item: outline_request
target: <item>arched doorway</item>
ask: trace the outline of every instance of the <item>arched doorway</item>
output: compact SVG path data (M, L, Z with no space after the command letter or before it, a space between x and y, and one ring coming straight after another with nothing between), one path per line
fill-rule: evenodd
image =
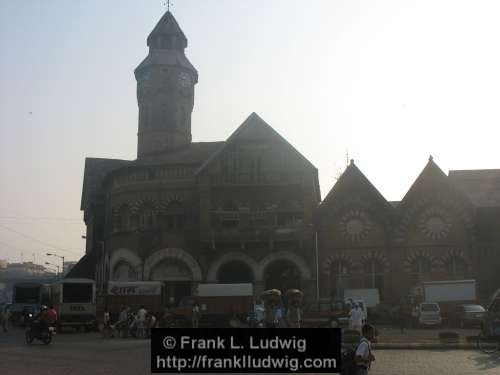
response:
M168 259L168 258L159 262L151 269L150 280L157 281L164 281L165 286L163 294L163 299L165 303L172 305L177 305L183 297L190 296L191 294L191 287L193 276L188 266L180 260L176 259Z
M218 282L225 283L252 283L254 280L253 272L250 266L242 261L234 260L235 261L230 261L221 265L217 273L217 278Z
M129 262L124 261L120 261L113 267L112 274L112 280L121 281L135 281L139 278L138 277L137 273Z
M287 290L293 288L301 289L301 272L298 266L292 261L285 259L280 259L274 261L267 266L264 271L264 281L265 289L280 289L283 293Z

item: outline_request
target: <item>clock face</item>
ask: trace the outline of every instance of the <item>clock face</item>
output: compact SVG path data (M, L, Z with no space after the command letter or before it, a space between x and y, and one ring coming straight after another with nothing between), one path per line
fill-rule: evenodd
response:
M178 81L180 85L180 86L185 88L190 86L191 84L191 78L189 74L185 72L180 72L178 76Z

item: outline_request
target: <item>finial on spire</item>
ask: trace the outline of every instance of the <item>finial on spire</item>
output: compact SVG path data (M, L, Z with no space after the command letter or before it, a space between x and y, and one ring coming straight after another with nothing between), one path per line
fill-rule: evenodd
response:
M164 7L166 4L167 8L167 11L171 10L170 9L170 4L171 6L170 1L171 0L166 0L164 3Z
M431 154L429 157L429 161L433 161L433 157Z

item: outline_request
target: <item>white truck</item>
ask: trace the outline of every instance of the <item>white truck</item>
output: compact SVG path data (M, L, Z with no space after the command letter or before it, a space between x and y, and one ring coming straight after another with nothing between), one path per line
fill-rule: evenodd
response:
M450 314L456 307L458 305L470 303L476 303L477 287L475 280L449 280L445 281L435 281L423 282L415 288L414 293L420 303L433 303L438 304L437 309L444 322L450 318ZM417 305L416 309L418 314L419 309Z

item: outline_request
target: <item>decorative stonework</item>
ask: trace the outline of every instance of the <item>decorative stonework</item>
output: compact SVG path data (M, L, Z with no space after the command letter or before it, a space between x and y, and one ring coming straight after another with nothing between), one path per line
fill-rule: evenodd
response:
M378 262L383 268L384 272L390 272L390 264L386 256L379 250L374 250L362 256L360 260L361 264L367 264L373 261Z
M263 280L265 271L268 266L272 263L276 261L283 260L287 260L293 263L297 266L300 271L302 280L311 280L312 276L311 272L307 264L303 258L295 254L288 251L279 251L281 252L272 253L263 258L259 263L258 271L256 276L256 280Z
M352 209L345 214L344 214L340 221L340 228L342 233L344 237L354 242L359 242L364 239L371 229L372 225L369 215L365 212L360 210Z
M202 281L202 272L200 267L197 261L188 253L185 250L176 248L166 248L155 252L150 256L146 260L144 264L144 274L146 279L149 279L152 269L159 263L166 259L175 259L183 263L188 267L191 272L192 280L195 281Z
M419 227L422 233L433 240L439 240L443 239L447 237L450 231L451 225L451 219L448 214L445 210L439 207L431 207L423 212L420 218Z
M207 275L207 282L217 282L217 274L221 266L227 263L234 261L239 261L248 265L251 269L253 273L254 279L257 280L257 276L259 273L259 266L257 262L249 256L243 253L237 252L231 252L223 255L213 262L208 270Z
M110 269L112 274L113 274L117 265L121 263L125 263L129 265L135 271L137 275L141 275L142 262L140 258L132 251L128 249L119 249L114 251L111 255L110 264Z
M339 261L345 263L350 272L351 271L353 267L353 260L348 255L344 254L335 254L337 255L332 255L330 256L324 261L322 266L323 274L327 276L331 274L333 264Z

